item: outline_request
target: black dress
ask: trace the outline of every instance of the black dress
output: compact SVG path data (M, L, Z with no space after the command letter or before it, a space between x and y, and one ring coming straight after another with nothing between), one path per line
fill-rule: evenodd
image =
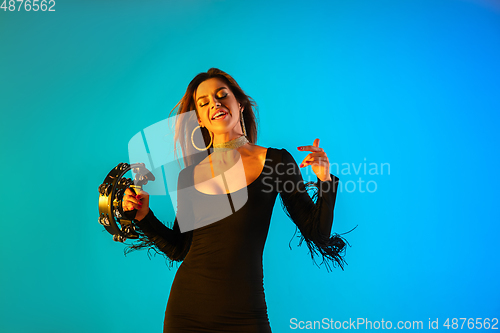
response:
M339 235L330 236L332 225L338 178L332 175L332 181L318 182L317 199L315 203L307 192L299 168L290 153L283 149L268 148L265 165L259 177L246 188L226 195L211 195L197 191L194 187L194 167L185 168L179 176L179 188L188 188L190 184L191 191L184 191L183 197L178 197L178 213L172 229L168 228L155 217L151 210L143 220L135 222L142 232L144 244L156 247L174 261L183 261L177 272L171 288L164 321L164 332L271 332L264 293L262 255L276 198L279 192L284 209L298 227L312 254L318 254L324 262L342 266L343 262L339 253L343 250L345 243ZM246 202L238 207L237 200L232 200L231 209L235 212L215 222L181 233L179 226L179 214L183 215L183 221L190 220L195 222L217 217L217 207L241 194L247 196Z

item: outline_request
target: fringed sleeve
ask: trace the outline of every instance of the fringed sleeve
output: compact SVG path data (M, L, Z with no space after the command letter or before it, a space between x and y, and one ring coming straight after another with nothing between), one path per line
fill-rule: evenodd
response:
M139 234L139 239L133 244L126 249L126 253L134 250L145 249L159 253L165 256L170 266L175 262L179 262L183 260L189 251L192 239L192 231L181 233L177 218L176 218L171 226L167 226L157 219L151 209L146 216L140 221L134 220L134 223ZM183 214L183 218L190 217L192 210L187 198L183 198L181 188L182 176L187 174L181 171L179 178L177 205L177 215Z
M147 248L148 250L152 250L157 253L164 254L168 260L171 267L174 262L179 262L183 260L187 254L190 248L192 237L192 231L181 233L179 227L177 220L175 220L172 228L167 227L160 221L156 217L151 210L142 221L134 221L139 230L137 230L140 236L138 241L129 247L128 251Z
M331 236L331 231L333 223L334 211L339 178L331 174L332 181L319 181L315 184L311 182L306 184L304 182L299 167L291 155L287 150L282 149L282 162L284 166L284 170L278 170L278 175L281 179L282 188L279 190L282 204L285 211L295 224L300 232L300 237L299 246L305 240L312 258L317 265L315 257L321 257L321 264L325 264L329 272L332 267L340 266L341 270L346 263L344 260L345 248L348 243L341 235L335 233ZM315 192L311 198L308 192L311 186L315 187Z

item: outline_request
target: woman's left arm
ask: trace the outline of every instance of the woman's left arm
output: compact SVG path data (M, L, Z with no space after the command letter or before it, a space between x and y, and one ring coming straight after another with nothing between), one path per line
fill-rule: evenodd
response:
M339 265L342 269L344 262L342 257L346 243L344 239L337 234L331 235L337 190L339 179L330 174L329 162L325 152L318 147L320 139L316 139L312 146L302 146L297 148L302 151L311 151L301 163L300 167L311 166L318 179L316 184L317 190L314 195L315 201L307 194L307 187L303 180L299 167L288 151L283 150L282 161L286 168L285 172L279 173L283 187L280 191L283 206L287 214L297 226L302 236L301 241L306 241L312 257L319 254L329 269L329 264ZM293 188L284 184L294 184Z

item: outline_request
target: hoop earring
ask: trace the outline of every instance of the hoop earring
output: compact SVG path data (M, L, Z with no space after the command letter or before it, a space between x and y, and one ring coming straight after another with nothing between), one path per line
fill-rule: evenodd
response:
M193 144L194 148L200 151L204 151L208 149L212 145L213 139L213 137L210 131L209 132L211 140L209 144L206 148L200 148L195 145L194 140L194 133L197 129L199 127L201 132L201 126L198 126L193 129L191 136L192 146Z
M247 134L244 122L243 114L243 110L241 110L240 116L240 120L243 133L243 134L246 138Z

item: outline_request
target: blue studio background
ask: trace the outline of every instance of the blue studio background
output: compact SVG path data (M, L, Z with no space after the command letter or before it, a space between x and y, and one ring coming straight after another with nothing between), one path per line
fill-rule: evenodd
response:
M128 158L128 141L139 131L166 118L196 74L214 66L230 73L259 105L260 132L258 145L289 149L299 164L305 155L295 149L319 137L336 174L342 181L336 204L334 232L344 232L359 226L348 235L347 267L330 272L313 264L305 246L288 248L295 229L277 203L264 255L265 288L270 321L274 332L293 331L292 318L306 322L327 318L342 321L363 318L372 321L422 321L426 330L429 322L438 319L440 331L447 318L500 318L499 249L499 180L500 2L491 0L276 1L61 1L56 1L55 12L36 12L0 10L0 126L2 174L2 238L0 242L0 333L161 332L166 302L176 269L169 269L160 255L149 260L145 251L123 256L123 245L114 242L97 221L97 188L111 168ZM169 215L159 207L154 211L166 221Z

